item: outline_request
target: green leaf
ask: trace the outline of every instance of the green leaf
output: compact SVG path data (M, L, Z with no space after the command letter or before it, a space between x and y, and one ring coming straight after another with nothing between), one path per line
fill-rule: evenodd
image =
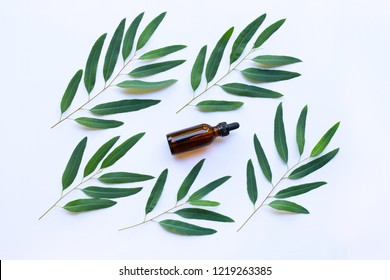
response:
M209 235L213 234L217 232L216 230L210 228L206 228L187 223L181 221L169 219L165 219L167 220L160 221L159 224L165 229L173 233L177 234L193 236L198 236Z
M125 26L125 23L126 19L123 19L120 23L115 31L108 47L104 62L103 71L104 80L107 81L111 76L115 68L120 50L123 35Z
M73 151L71 156L64 171L62 178L62 189L64 190L70 186L73 182L78 172L87 143L87 137L84 137L78 144Z
M168 87L178 81L174 79L170 79L172 80L167 80L155 82L149 82L138 80L136 80L124 81L116 85L117 86L122 88L140 90L156 90L161 89L165 87Z
M106 168L113 165L116 161L123 157L145 134L146 133L142 132L131 137L124 142L112 151L104 160L102 164L101 168Z
M244 103L243 102L233 101L213 100L204 100L206 101L199 102L196 106L199 110L207 112L220 111L230 111L239 109Z
M308 210L300 205L290 201L284 200L275 200L268 204L268 205L273 208L280 211L284 211L293 213L306 214L310 214Z
M231 64L237 60L242 54L245 48L260 26L263 22L267 14L263 14L248 25L238 36L233 45L231 54L230 55L230 64Z
M100 104L90 109L91 112L97 115L108 115L112 114L132 112L144 109L155 105L161 102L159 101L161 100L143 99L125 99L127 100L123 100L111 102Z
M201 199L209 193L217 188L231 178L231 176L225 176L213 181L197 191L190 196L188 200L190 202L195 200L199 200Z
M251 160L248 160L247 167L247 189L248 195L253 204L255 205L256 201L257 201L258 193L257 187L255 174L253 165Z
M92 91L95 85L98 64L104 42L107 35L107 33L105 33L97 39L97 40L94 44L90 52L85 68L84 83L87 90L88 94Z
M259 164L264 175L267 179L268 181L272 183L272 174L270 166L264 151L256 134L254 136L254 144L255 150Z
M296 140L298 147L298 149L301 156L304 150L305 140L305 135L306 121L308 108L307 105L302 109L297 123L296 132Z
M126 32L123 43L122 52L122 56L124 61L128 58L133 48L135 36L140 23L143 17L144 13L143 11L142 13L137 16L130 25Z
M177 194L177 202L184 198L188 193L189 190L193 184L199 173L204 163L205 159L202 159L195 165L186 177L180 187Z
M85 167L84 172L84 177L85 177L91 174L97 167L99 163L100 163L110 150L113 147L120 137L121 136L116 136L111 139L102 145L90 159Z
M142 77L153 75L169 70L178 66L184 63L186 61L184 60L175 60L171 61L168 61L156 63L151 64L139 67L131 71L129 74L130 75L137 78Z
M206 78L208 84L215 76L219 67L224 51L233 32L234 28L235 27L232 27L225 33L217 43L215 47L210 56L206 66Z
M160 175L157 180L152 190L147 202L145 209L145 215L146 215L152 211L155 207L160 198L164 188L166 181L168 173L168 169L165 169Z
M333 137L337 130L340 124L340 122L337 122L336 124L329 129L319 141L313 149L310 156L313 157L315 157L321 154L327 146Z
M148 175L140 174L125 172L111 172L113 173L108 173L103 175L98 178L99 181L106 183L114 184L127 183L140 182L152 179L155 177Z
M83 72L80 68L72 78L67 87L62 98L60 106L61 110L61 113L64 113L70 106L74 98L81 80Z
M130 196L135 194L141 191L142 189L141 187L135 188L107 188L101 187L92 186L82 189L82 190L85 194L91 197L98 198L118 198Z
M211 207L215 207L220 205L220 203L215 201L203 200L193 200L195 201L191 201L190 204L194 206Z
M287 147L285 131L283 119L283 112L282 103L280 103L277 108L277 109L274 122L274 140L278 153L283 161L287 164L288 160L288 147Z
M175 211L174 213L184 218L191 219L196 219L213 221L220 222L234 222L234 220L224 215L220 214L216 212L198 208L185 208Z
M63 208L68 211L73 212L82 212L100 209L107 208L115 205L117 202L111 200L105 199L101 199L93 198L91 199L78 199L70 202L66 204Z
M339 150L339 148L336 149L314 160L310 161L310 162L299 167L292 172L288 177L290 179L299 179L304 177L321 168L325 165L335 157Z
M283 95L277 92L267 89L259 87L244 84L240 83L230 83L221 86L223 90L227 92L228 93L240 96L252 97L261 98L278 98L283 96Z
M285 211L293 213L308 214L309 214L309 211L305 208L295 203L289 201L281 200L275 200L268 204L268 205L273 208L280 211Z
M163 12L149 23L141 34L138 40L136 49L137 51L145 46L164 18L166 14L166 12Z
M303 194L327 184L326 182L312 182L314 183L310 183L293 186L282 190L278 192L275 196L277 198L286 198Z
M191 75L191 84L193 91L196 91L200 84L202 79L203 69L204 69L205 59L207 51L207 45L204 45L199 52L192 68Z
M288 56L270 55L262 55L251 59L255 62L259 64L263 67L271 67L269 68L288 65L300 62L302 62L300 59Z
M115 128L120 126L123 125L123 122L114 120L109 120L93 118L84 117L80 117L75 119L76 122L82 125L90 128L101 129Z
M254 48L258 48L259 47L273 35L281 26L285 21L285 19L282 19L278 21L267 27L259 36L256 41L254 45Z
M264 83L267 82L274 82L292 79L300 76L300 74L299 73L281 70L270 70L254 68L248 68L240 72L247 78L256 82Z
M139 57L140 60L149 60L163 57L178 51L183 49L187 47L188 46L182 45L173 45L165 47L150 51L146 53Z

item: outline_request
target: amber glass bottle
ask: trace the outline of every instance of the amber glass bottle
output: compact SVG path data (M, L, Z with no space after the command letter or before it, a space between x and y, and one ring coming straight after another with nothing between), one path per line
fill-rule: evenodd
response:
M225 122L220 122L217 126L213 127L207 124L201 124L181 130L167 134L167 138L170 149L173 155L189 151L211 144L215 138L219 136L223 137L228 135L231 130L237 129L240 126L237 122L229 124Z

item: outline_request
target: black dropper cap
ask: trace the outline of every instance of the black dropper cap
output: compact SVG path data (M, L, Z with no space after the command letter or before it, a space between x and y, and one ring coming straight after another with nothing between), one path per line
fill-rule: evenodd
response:
M221 136L223 137L229 135L229 133L231 130L235 130L235 129L239 128L239 123L236 122L228 124L226 122L222 122L217 125L220 127L221 132Z

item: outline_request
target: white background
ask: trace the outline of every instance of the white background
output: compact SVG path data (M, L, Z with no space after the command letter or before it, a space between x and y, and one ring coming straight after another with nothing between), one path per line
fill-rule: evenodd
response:
M388 185L389 163L389 49L390 5L385 1L178 1L5 1L0 12L0 26L2 37L0 49L0 67L2 106L0 111L1 137L0 254L0 259L388 259L390 255L390 229L388 200L390 189ZM292 200L309 208L311 215L279 214L266 207L261 209L241 232L235 232L253 209L246 193L245 167L249 157L256 163L252 142L253 133L258 133L276 178L286 170L275 150L273 142L273 118L279 100L246 99L229 95L216 88L205 94L205 99L241 100L246 104L238 111L226 113L201 113L190 107L176 116L175 111L193 96L188 80L192 64L200 48L207 43L210 51L223 33L231 26L236 26L233 38L251 21L266 11L267 18L262 28L282 18L287 18L286 23L263 47L257 54L280 54L299 57L304 62L284 68L303 74L298 79L265 85L286 95L282 98L291 165L299 160L295 140L295 125L302 106L309 105L305 156L326 130L337 121L342 121L339 130L327 149L341 148L337 157L324 168L308 177L306 181L326 180L328 185ZM100 145L115 135L121 135L121 141L143 130L147 134L124 158L107 171L124 171L157 175L165 168L169 168L169 176L164 193L154 213L164 211L174 205L178 187L191 168L203 157L207 160L194 186L194 190L219 177L231 174L233 178L206 198L223 203L217 210L237 220L235 224L197 223L218 229L218 234L206 237L190 237L173 235L152 222L125 232L117 232L119 228L142 221L146 201L154 181L134 185L145 187L143 192L135 196L119 199L116 207L82 214L71 214L57 207L39 222L38 217L60 196L62 172L75 145L85 136L89 137L83 165ZM143 111L112 117L126 122L121 128L103 131L85 130L69 120L52 130L50 126L58 120L60 99L71 77L77 69L83 68L92 44L104 32L111 34L121 19L127 17L127 25L142 11L146 12L140 28L163 11L169 12L160 27L142 52L173 44L184 44L189 47L169 57L189 60L183 65L150 80L176 78L180 81L166 90L144 96L163 100L158 106ZM171 157L165 140L165 133L199 123L216 124L221 121L239 121L241 128L210 147L186 156ZM96 100L95 104L133 96L112 88ZM255 163L261 198L270 189ZM73 105L81 104L86 97L85 89L81 86ZM229 45L218 76L227 70ZM224 81L244 81L237 72ZM74 192L68 198L75 199L82 197L81 192ZM102 78L100 74L96 88L102 87Z

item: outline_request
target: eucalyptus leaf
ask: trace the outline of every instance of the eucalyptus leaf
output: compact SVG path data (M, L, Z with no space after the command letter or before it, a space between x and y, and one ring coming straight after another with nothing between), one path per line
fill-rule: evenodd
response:
M305 135L306 121L308 108L307 105L302 109L297 123L296 132L296 140L298 148L300 154L301 156L304 150L305 140Z
M123 125L123 122L114 120L109 120L93 118L85 117L79 117L81 118L76 118L75 121L81 125L85 126L90 128L101 129L115 128L120 126Z
M61 113L64 113L70 106L74 98L80 83L82 77L83 71L83 70L79 69L75 74L70 81L66 89L62 98L60 106L61 110Z
M174 213L184 218L189 219L196 219L213 221L220 222L234 222L234 220L229 217L226 216L216 212L198 208L185 208L175 211Z
M221 87L225 92L236 95L241 96L251 97L262 98L278 98L283 96L283 95L277 92L267 89L255 86L239 83L230 83L228 84L222 85Z
M85 167L84 172L84 177L88 176L89 175L94 171L95 171L99 163L100 163L110 150L113 147L120 137L121 136L116 136L111 139L102 145L90 159Z
M336 149L314 160L310 161L310 162L299 167L292 172L288 177L290 179L299 179L304 177L321 168L325 165L335 157L339 150L339 148Z
M254 47L254 48L258 48L259 47L273 35L282 25L285 21L285 19L282 19L278 21L269 26L260 34L255 42Z
M107 81L111 76L115 68L120 50L121 45L125 26L126 19L123 19L118 26L114 33L107 50L103 67L103 72L104 80Z
M262 171L267 180L272 183L272 174L270 166L264 151L256 134L254 136L254 145L257 158Z
M271 55L262 55L251 59L255 62L259 64L263 67L270 67L268 68L283 66L292 64L300 62L303 62L299 59L294 57L289 56Z
M315 157L321 154L327 146L333 137L337 130L340 124L340 122L338 122L330 128L319 141L313 149L310 156L313 157Z
M168 173L168 169L165 169L160 175L157 180L152 190L147 202L145 209L145 215L146 215L152 211L155 207L160 198L164 188L166 181Z
M141 174L125 172L114 172L110 173L107 173L99 177L98 180L105 183L114 184L129 183L146 181L154 178L153 176Z
M149 40L160 24L164 18L166 14L166 12L163 12L149 23L141 34L138 40L136 49L137 51L144 47Z
M150 51L144 54L139 57L140 60L148 60L160 58L168 55L183 49L187 47L188 46L182 45L173 45L165 47Z
M283 117L283 112L282 103L280 103L277 108L277 109L274 122L274 140L278 153L283 161L287 164L288 160L288 147L287 147L285 131Z
M71 212L82 212L101 209L110 207L115 205L116 203L117 202L111 200L105 199L91 198L93 199L78 199L70 202L66 204L63 208L68 211Z
M210 228L206 228L198 226L184 222L176 220L168 219L161 221L158 223L166 230L176 234L194 236L198 236L209 235L213 234L217 232L216 230Z
M138 80L134 80L124 81L116 85L117 86L122 88L140 90L156 90L161 89L165 87L168 87L178 81L174 79L170 79L172 80L167 80L155 82L150 82Z
M277 198L286 198L295 196L303 194L327 184L326 182L312 182L314 183L309 183L293 186L282 190L278 192L275 196Z
M190 189L198 175L204 163L205 159L202 159L194 166L184 180L179 189L177 195L177 202L184 198L188 193Z
M203 69L204 69L205 59L207 51L207 45L206 45L202 47L198 54L193 66L191 73L191 84L193 91L196 91L200 84L202 79Z
M215 207L220 205L220 203L215 201L203 200L193 200L195 201L191 201L190 204L194 206L211 207Z
M238 36L233 45L231 54L230 55L230 64L231 64L237 60L242 54L245 48L260 26L263 22L267 14L263 14L248 25Z
M208 184L194 193L189 197L188 202L194 201L195 200L199 200L201 199L209 193L217 188L227 181L227 180L231 178L231 176L224 176L226 177L222 177Z
M90 186L83 189L82 190L85 194L91 197L98 198L118 198L127 197L135 194L141 191L142 189L141 187L133 188L107 188L94 186Z
M224 51L233 32L234 28L235 27L232 27L225 33L217 43L214 49L211 54L206 66L206 79L208 83L214 78L216 74L223 56Z
M133 70L129 73L129 75L137 78L142 77L153 75L169 70L178 66L184 63L186 61L184 60L175 60L171 61L168 61L150 64L149 65L141 66Z
M123 100L105 103L97 105L91 109L89 110L93 113L97 115L108 115L112 114L132 112L144 109L155 105L161 102L159 101L161 100L143 99L125 99L127 100Z
M268 204L268 205L273 208L280 211L284 211L293 213L308 214L309 214L309 211L305 208L293 202L288 201L284 200L275 200Z
M92 91L95 85L97 72L98 63L107 33L105 33L97 39L97 40L94 44L90 52L85 68L84 82L88 95Z
M255 205L256 201L257 201L258 193L257 187L255 174L253 164L251 160L248 160L247 167L247 189L248 195L253 204Z
M281 70L272 70L253 68L248 68L241 71L241 73L247 78L256 82L263 83L270 82L274 82L292 79L300 76L300 74L299 73Z
M135 36L138 29L140 23L144 15L144 12L143 12L137 16L130 25L126 32L123 42L122 52L122 56L124 61L128 58L133 48Z
M87 141L87 137L84 137L78 144L73 151L62 176L62 189L64 190L70 186L73 182L78 172L83 156L86 147Z
M112 151L104 160L102 164L101 168L106 168L113 165L116 162L126 154L145 134L146 133L142 132L131 137L124 142Z
M243 102L233 101L213 100L204 100L206 101L199 102L196 106L199 110L207 112L224 111L230 111L239 109L244 103Z

